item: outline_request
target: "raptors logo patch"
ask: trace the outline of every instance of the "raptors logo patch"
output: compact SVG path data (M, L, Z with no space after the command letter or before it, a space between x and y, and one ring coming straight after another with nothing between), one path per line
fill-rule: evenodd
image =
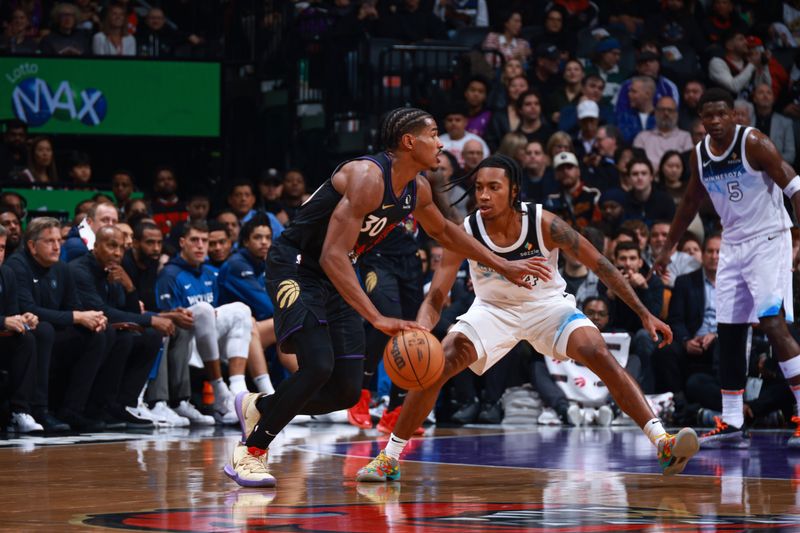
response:
M377 285L378 277L376 272L372 271L367 274L365 278L365 291L369 294L374 290Z
M298 297L300 292L299 284L293 280L284 280L278 285L277 298L279 308L284 309L289 307L294 304Z

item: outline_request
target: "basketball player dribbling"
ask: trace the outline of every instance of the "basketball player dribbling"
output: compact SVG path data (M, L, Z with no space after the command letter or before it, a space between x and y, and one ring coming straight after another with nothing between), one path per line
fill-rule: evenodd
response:
M680 473L698 448L697 436L691 428L684 428L675 435L668 434L652 411L639 386L610 353L595 325L576 308L574 297L565 292L566 284L557 269L559 250L584 264L638 314L644 327L654 340L663 334L662 346L671 341L671 329L650 313L615 266L563 220L536 204L520 203L519 198L523 172L515 160L496 154L481 162L473 173L478 210L464 221L464 229L494 255L510 260L543 256L554 273L549 279L532 277L529 287L518 287L508 282L483 261L469 260L470 273L476 296L474 303L450 330L443 341L445 368L442 377L428 389L408 392L394 430L384 450L356 475L359 482L379 482L400 479L399 456L412 434L434 406L441 388L450 378L468 367L480 375L503 357L520 341L527 340L541 354L563 360L572 359L588 367L601 379L621 409L635 421L655 446L659 463L665 476ZM457 251L447 251L434 275L429 292L417 316L418 323L430 329L438 322L444 302L465 256ZM472 175L462 178L466 184Z
M723 89L709 89L698 102L699 115L708 133L691 154L690 179L684 196L676 212L663 252L655 260L654 269L659 273L665 271L670 255L696 213L707 192L720 218L723 230L716 282L716 313L720 358L719 368L722 399L722 417L717 419L717 427L700 437L701 447L749 447L749 438L744 430L743 397L747 376L748 327L757 322L765 333L777 355L781 369L800 404L800 347L789 332L786 322L793 322L792 286L791 221L784 207L782 192L790 199L796 214L800 214L800 177L784 162L772 141L757 129L735 124L732 97ZM800 447L800 418L793 417L798 428L787 444L791 447Z
M235 447L230 464L225 466L225 473L242 486L272 487L277 483L268 468L268 446L296 414L322 414L350 407L359 400L363 375L364 331L361 317L389 336L421 326L415 322L386 317L379 313L361 288L353 266L358 257L382 239L411 212L429 235L445 246L488 265L514 283L527 286L524 276L549 277L549 269L542 260L533 259L511 262L493 254L442 216L433 203L431 187L420 173L438 166L437 156L442 148L435 120L426 111L410 108L400 108L389 112L382 122L380 135L388 151L372 156L365 156L340 164L329 179L318 188L301 207L292 223L273 244L268 255L267 290L276 307L274 317L277 340L285 352L296 353L299 369L280 384L275 393L269 396L246 393L237 396L235 406L243 431L243 442Z

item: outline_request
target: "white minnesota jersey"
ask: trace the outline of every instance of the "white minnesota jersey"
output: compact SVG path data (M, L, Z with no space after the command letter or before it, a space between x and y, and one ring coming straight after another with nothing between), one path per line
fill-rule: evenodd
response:
M719 157L713 155L709 149L710 138L708 134L695 148L700 179L707 190L714 206L721 219L723 229L722 238L725 243L739 243L765 234L777 232L791 227L791 221L784 207L782 190L766 173L754 170L749 163L746 153L746 136L752 128L747 128L737 125L733 141L726 151Z
M515 305L536 300L542 300L555 297L563 299L565 292L566 284L558 271L558 250L548 250L543 243L541 223L542 208L540 204L522 203L522 227L520 235L516 242L507 247L501 247L492 242L486 231L479 210L468 216L464 223L466 231L495 254L508 260L516 260L539 256L547 257L547 263L553 275L551 281L544 281L538 278L529 276L528 281L534 286L531 290L514 284L488 266L481 264L474 260L469 260L470 273L476 297L481 301L501 306Z

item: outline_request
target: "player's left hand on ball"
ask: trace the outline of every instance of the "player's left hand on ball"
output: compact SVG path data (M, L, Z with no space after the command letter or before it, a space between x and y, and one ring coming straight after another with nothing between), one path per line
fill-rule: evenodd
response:
M658 342L660 333L662 338L658 346L660 349L672 342L673 336L671 328L666 324L651 314L648 314L648 316L642 319L643 326L653 341Z
M540 279L545 282L552 278L552 273L547 263L547 259L543 257L534 257L528 259L512 261L507 261L504 269L500 273L505 277L517 285L528 288L532 288L533 284L529 281L531 277Z
M416 329L426 331L430 331L416 321L409 321L382 316L373 322L373 326L391 337L396 335L404 331Z

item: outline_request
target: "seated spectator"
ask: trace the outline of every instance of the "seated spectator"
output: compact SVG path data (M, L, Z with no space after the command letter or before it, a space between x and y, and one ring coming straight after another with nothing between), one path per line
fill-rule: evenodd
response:
M532 52L530 45L526 40L520 37L520 31L522 27L522 15L517 11L506 11L498 16L498 24L494 31L487 34L481 46L481 50L494 50L500 53L503 60L508 61L512 59L520 60L524 68ZM493 68L497 68L503 63L494 53L486 53L486 60Z
M27 12L23 9L18 7L12 10L0 45L0 52L12 55L35 55L38 51L38 42L29 34L30 22Z
M608 289L601 282L599 290L600 295L606 297L610 303L611 326L626 331L632 336L631 351L640 357L642 365L642 378L640 383L645 393L650 394L654 392L654 381L652 361L652 355L657 345L643 328L639 316L622 302L613 291ZM663 285L660 279L654 275L648 279L648 268L642 259L639 246L635 243L622 242L617 244L614 253L614 264L628 281L642 303L653 315L659 316L663 305Z
M434 5L434 14L442 20L447 25L448 29L457 29L467 27L485 27L489 25L489 14L486 0L470 0L466 1L460 0L445 0Z
M26 230L24 249L8 259L7 264L14 271L21 311L35 314L40 321L36 329L37 357L37 376L33 407L34 417L47 429L64 429L64 422L77 431L100 431L106 427L103 421L85 416L85 411L96 376L105 358L107 317L99 310L82 310L75 283L66 264L60 261L60 222L46 216L31 221ZM57 418L49 414L48 407L51 385L55 394L51 402L58 407Z
M791 119L779 113L774 111L775 97L772 89L769 85L761 83L755 86L753 97L753 102L755 110L755 126L761 131L767 134L779 150L783 160L792 165L795 160L795 142L794 129Z
M173 168L166 166L161 166L156 169L153 187L152 211L154 219L159 226L165 238L169 238L172 230L178 223L184 221L189 217L184 204L177 194L178 184Z
M137 55L145 57L163 57L167 58L176 56L178 48L182 45L199 45L204 41L200 36L187 33L169 26L164 11L157 6L149 10L145 18L145 24L139 27L136 33Z
M380 36L400 40L407 43L415 43L426 39L447 40L447 29L443 22L432 13L430 9L420 9L420 0L402 0L394 11L389 11L385 15L382 11L377 30Z
M626 193L622 190L618 188L611 188L604 191L600 197L599 204L601 212L601 225L606 235L611 236L616 234L624 220L624 206L626 202Z
M668 150L662 157L658 167L657 180L661 183L665 190L673 199L676 205L680 202L685 192L688 179L688 172L684 165L684 162L680 152L673 150Z
M443 149L449 152L455 156L460 167L464 167L464 162L463 153L465 143L469 141L475 141L479 143L483 151L482 159L488 157L491 153L485 141L480 137L466 130L468 118L465 104L456 103L444 114L444 128L446 133L440 136L440 141L443 145Z
M562 59L566 59L575 55L576 41L574 34L567 30L564 23L567 16L567 11L560 5L551 4L545 11L544 16L543 33L542 42L547 42L552 43L557 46L561 54Z
M156 302L161 311L189 310L192 316L192 326L189 330L179 327L167 355L170 359L168 376L157 376L164 383L156 389L173 392L156 399L160 401L171 401L177 413L196 423L206 423L189 402L190 392L188 369L193 339L214 391L214 417L219 423L230 424L238 423L233 403L234 395L247 390L244 376L252 328L252 318L249 308L240 302L217 306L219 296L217 276L212 267L203 264L208 253L208 227L198 221L186 225L180 244L180 253L171 259L159 274L156 286ZM227 357L230 389L223 380L220 363L220 355Z
M16 290L16 283L14 272L8 267L2 265L5 257L5 248L7 233L4 227L0 226L0 349L4 355L0 359L0 367L9 373L9 393L8 402L11 413L9 429L17 433L27 433L43 431L44 427L33 418L31 407L36 385L36 338L28 331L35 330L38 324L38 317L31 313L20 313Z
M667 193L654 187L653 167L648 159L634 158L628 164L628 173L632 188L627 194L627 201L625 207L626 219L643 220L648 227L657 219L672 220L675 213L675 204Z
M93 251L73 261L69 266L82 308L100 310L114 327L109 330L106 347L108 354L98 373L92 392L92 400L95 417L104 420L109 427L120 423L127 428L153 428L153 422L135 413L139 394L145 384L162 344L162 336L174 335L175 327L171 320L156 314L142 314L133 283L121 265L123 254L122 232L114 226L105 226L98 230ZM135 334L129 328L136 326L140 328Z
M547 96L545 100L545 112L548 119L553 124L559 124L560 115L561 109L571 104L577 104L582 93L582 83L585 75L583 66L581 62L575 59L570 59L565 63L563 74L563 82L560 87L550 92L544 93Z
M220 224L227 232L229 239L234 243L238 242L238 237L241 229L241 225L237 216L231 209L224 209L217 214L215 221Z
M284 207L280 200L283 188L283 182L276 169L271 168L263 172L257 183L257 187L259 192L259 198L258 205L262 205L265 211L274 215L282 225L286 225L289 219Z
M70 183L75 189L88 190L95 190L94 184L91 184L92 172L91 160L86 152L73 152L69 160L68 173L70 179Z
M4 122L4 130L2 140L2 144L0 144L0 184L5 181L19 179L19 175L24 169L28 162L28 128L26 123L19 120L13 119Z
M100 27L101 21L99 15L100 8L95 0L76 0L75 4L79 8L79 13L77 21L76 28L86 31L90 34L95 33Z
M253 381L259 392L271 394L274 390L264 358L264 350L276 343L276 339L273 319L274 307L266 291L265 279L266 259L272 240L271 230L268 219L261 213L243 225L239 248L222 267L219 274L220 304L241 302L249 307L254 318L253 337L255 344L251 341L248 363ZM279 350L279 357L287 368L297 369L296 358L282 354Z
M725 44L725 36L731 32L735 32L743 34L747 32L747 24L744 22L736 11L732 0L712 0L710 7L710 11L702 23L702 30L712 44Z
M222 223L218 221L214 221L208 225L208 262L206 263L219 270L232 254L234 243L231 230Z
M463 165L463 173L466 174L477 168L477 167L484 158L484 145L474 139L465 142L462 149ZM504 148L502 141L498 151L504 149L516 152L518 144L511 140ZM521 138L523 150L525 142L524 136L518 135L517 140ZM503 139L504 141L510 136L516 134L506 134Z
M693 12L694 1L689 0L672 0L660 3L660 10L649 14L645 23L645 34L656 39L662 47L667 46L688 47L699 53L707 48L707 42L703 32L698 24Z
M466 131L481 137L485 136L492 114L487 105L487 100L489 89L489 85L485 78L481 76L473 76L467 83L464 93L464 99L467 105L468 119Z
M309 195L306 190L306 181L302 172L297 169L289 169L284 176L281 200L288 215L290 220L293 219L301 205L308 199ZM282 231L282 228L278 228L273 221L273 235L277 238Z
M579 131L574 139L575 153L580 162L588 155L596 151L596 137L598 132L599 118L599 108L597 104L590 100L584 100L579 103L578 108Z
M575 2L571 0L552 0L545 5L545 12L553 6L561 6L566 12L565 29L573 35L582 29L597 27L600 10L597 4L592 1L583 1Z
M437 157L438 165L435 172L431 173L432 187L434 182L439 185L446 194L446 199L450 207L456 214L459 220L463 220L471 209L471 200L473 196L469 194L459 185L453 183L453 180L463 175L463 171L459 166L454 156L444 149ZM438 195L434 195L435 200Z
M257 212L255 208L256 204L255 188L251 182L246 180L239 180L234 183L231 188L227 198L227 203L229 207L238 219L239 226L251 219ZM283 225L279 222L276 216L268 212L266 214L270 221L274 234L278 236L283 232ZM303 202L295 202L295 198L291 198L291 211L290 218ZM305 192L305 185L303 179L302 188L302 192L298 195L304 202ZM297 187L292 181L288 188L294 193ZM295 177L287 172L290 180ZM287 186L283 185L284 194L287 190ZM234 233L238 236L238 230Z
M618 40L614 38L607 38L596 43L593 50L592 63L586 70L587 76L591 74L600 76L605 84L603 94L603 103L611 103L615 101L620 89L621 84L629 77L629 73L621 70L619 66L619 62L621 57L621 46Z
M132 174L128 170L119 169L112 173L111 184L111 189L116 200L116 204L122 214L127 215L127 213L124 209L124 207L131 196L135 189L135 182Z
M578 129L577 106L579 102L586 100L591 100L598 104L600 112L600 124L615 124L614 109L612 105L604 101L603 94L605 86L605 82L598 74L586 74L581 83L581 93L574 102L561 108L559 115L558 126L558 130L573 133Z
M546 152L551 161L555 161L555 156L560 153L567 152L575 153L574 143L570 135L562 131L557 131L550 136L546 145Z
M118 222L114 227L120 231L122 235L123 241L123 251L126 251L132 248L133 242L133 232L132 228L128 223L124 222Z
M0 204L0 224L5 230L6 239L4 245L5 255L9 256L17 250L22 239L22 231L21 222L15 211L10 207Z
M618 129L612 125L598 127L594 140L593 150L585 155L582 160L586 173L585 180L588 185L603 191L619 187L619 173L616 167L615 154L622 141L621 135Z
M654 367L656 371L656 391L677 393L684 390L687 379L692 374L699 372L711 374L715 351L718 350L715 293L716 277L721 241L719 234L710 235L704 244L702 254L702 268L676 278L669 305L668 322L673 331L673 342L658 353L654 360Z
M580 229L585 227L594 222L598 222L601 218L598 203L601 191L584 186L581 179L578 161L574 154L570 152L561 152L555 156L553 166L560 191L549 195L544 204L545 208L562 218L575 228Z
M521 122L517 107L517 101L520 96L528 91L529 85L526 77L520 75L515 77L509 81L506 90L506 101L508 102L504 109L499 109L493 113L486 134L486 141L491 148L496 148L505 134L517 130Z
M646 76L652 78L655 83L655 92L653 98L653 103L657 108L659 99L665 97L669 97L673 99L677 106L680 102L680 94L675 83L661 74L660 51L656 44L652 41L645 41L640 46L636 64L635 76ZM632 80L627 80L621 86L615 107L615 112L619 113L623 111L631 109L628 92Z
M130 221L134 217L140 216L151 217L151 212L150 207L147 201L142 198L131 198L126 202L124 211L126 215L126 219Z
M655 127L655 120L653 99L655 91L655 83L652 78L645 76L636 76L631 81L628 91L630 109L622 109L615 113L615 123L619 128L626 143L632 143L638 133Z
M554 172L551 166L547 155L541 142L537 141L527 143L525 150L525 160L522 166L524 173L522 191L522 196L524 200L538 203L543 203L546 197L550 194L557 192L558 186L554 176Z
M653 167L657 167L660 163L661 159L666 152L672 150L680 152L685 152L690 150L694 147L690 133L677 127L678 117L678 110L676 102L669 96L658 99L655 111L655 127L639 132L634 139L633 146L644 149Z
M769 70L771 81L771 86L775 100L779 101L783 99L790 82L789 75L781 62L776 59L770 50L765 48L761 39L758 37L751 35L746 38L750 53L761 53L761 63L766 65L768 72Z
M90 34L76 27L80 13L76 6L66 2L56 4L51 13L52 25L52 30L40 41L39 50L43 55L57 56L75 55L82 56L91 54Z
M714 84L727 90L736 98L749 99L755 86L760 83L765 83L771 86L772 81L769 70L762 60L762 54L756 50L750 50L744 32L731 29L719 39L725 50L724 57L715 57L710 60L708 67L708 74L710 79Z
M526 80L526 89L519 91L520 93L527 89L527 78L524 78L525 72L522 62L517 59L512 59L506 61L500 73L499 79L495 79L492 83L488 99L488 107L492 110L501 110L510 104L506 94L511 80L521 76Z
M535 90L541 95L549 95L557 92L563 88L564 83L559 74L559 65L561 57L559 50L554 44L543 42L537 46L534 60L534 64L529 77L529 84L531 89ZM547 115L549 121L549 108Z
M755 109L752 103L742 98L735 100L734 105L734 123L747 127L755 127Z
M680 276L690 273L698 269L702 265L694 257L681 251L676 250L670 257L671 262L668 266L666 272L661 276L661 280L665 287L671 288L675 285L675 280ZM658 257L663 250L669 232L671 221L665 220L656 220L650 229L649 245L646 254L643 254L646 262L651 265L653 264L653 258Z
M111 4L106 9L103 19L101 31L95 34L93 38L92 50L95 55L122 56L132 56L136 55L136 40L134 36L129 34L125 8L119 5Z
M207 222L208 216L210 209L210 196L207 190L203 187L193 187L186 204L188 215L187 220L178 223L173 230L170 239L170 246L176 250L179 246L178 241L185 225L192 221L196 221Z
M140 222L133 225L132 247L124 253L121 264L126 273L132 282L136 299L142 303L145 310L153 312L157 310L155 299L155 285L159 267L159 262L162 252L163 238L160 230L157 225L147 222Z
M94 246L95 236L98 230L105 226L113 226L119 222L117 209L111 203L95 203L89 210L84 221L73 227L61 248L61 260L65 262L69 262L88 253Z
M31 183L46 183L50 184L58 182L58 175L56 167L52 141L48 137L40 136L32 139L28 150L28 161L27 166L16 178L16 180Z
M699 114L697 106L701 97L705 90L705 84L701 81L697 79L691 79L685 83L682 93L682 96L679 107L679 111L678 126L684 130L691 131L692 125L697 119Z
M546 142L555 131L548 125L542 115L541 100L540 95L531 89L521 95L517 101L517 111L520 117L520 123L519 127L516 131L526 136L528 142L536 140L542 142Z

